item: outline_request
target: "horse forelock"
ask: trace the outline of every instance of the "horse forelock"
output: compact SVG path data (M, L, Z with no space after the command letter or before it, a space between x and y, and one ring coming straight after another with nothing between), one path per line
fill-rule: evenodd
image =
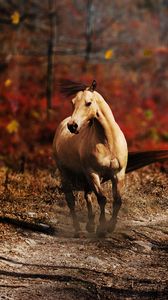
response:
M60 92L66 96L71 96L77 94L78 92L86 90L88 87L88 86L80 82L76 82L66 79L62 79L61 81L60 79L59 88Z

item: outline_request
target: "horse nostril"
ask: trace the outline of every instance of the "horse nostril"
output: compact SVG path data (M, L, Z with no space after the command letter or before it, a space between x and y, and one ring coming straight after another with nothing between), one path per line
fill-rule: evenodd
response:
M78 124L74 123L69 124L68 122L67 126L70 132L72 133L76 133L78 126Z
M69 130L70 132L72 127L72 126L73 125L68 123L67 126Z

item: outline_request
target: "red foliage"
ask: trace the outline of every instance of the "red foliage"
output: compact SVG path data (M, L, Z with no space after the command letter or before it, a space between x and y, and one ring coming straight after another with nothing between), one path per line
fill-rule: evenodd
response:
M71 105L70 100L65 99L58 93L54 95L52 100L53 108L50 112L50 119L47 118L47 102L43 88L43 84L36 79L36 81L30 80L26 80L21 83L17 90L14 86L6 88L1 80L0 117L0 151L2 160L7 157L17 159L23 155L27 157L27 161L35 160L38 165L42 161L46 164L51 163L50 159L52 151L52 141L56 127L60 121L71 113ZM164 114L160 105L156 99L151 97L141 99L137 85L120 78L116 79L112 78L103 82L101 92L111 107L118 123L126 136L128 143L130 149L167 149L168 136L166 106L164 108ZM89 72L81 77L83 81L90 83L93 77ZM100 83L101 81L101 68L98 68L97 76ZM13 128L7 126L14 120L17 122L12 123ZM98 91L100 90L98 85ZM15 125L18 123L18 127Z

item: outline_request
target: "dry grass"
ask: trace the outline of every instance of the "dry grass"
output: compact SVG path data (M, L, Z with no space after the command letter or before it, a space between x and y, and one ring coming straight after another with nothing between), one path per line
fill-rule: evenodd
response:
M110 236L102 240L96 239L94 235L79 239L73 239L73 228L64 196L60 188L60 180L57 174L54 178L49 170L40 170L33 172L26 170L24 174L20 174L10 171L6 177L7 168L0 169L0 196L1 200L0 229L0 246L1 250L0 261L0 274L3 286L0 286L0 295L10 295L11 299L56 299L59 290L62 299L84 299L81 293L83 287L88 295L88 299L140 299L143 295L147 299L165 299L167 282L167 237L168 179L166 173L161 173L159 169L154 166L127 175L125 192L123 196L123 205L120 211L116 231ZM84 230L87 219L86 206L81 193L77 194L77 211ZM110 183L106 183L103 187L108 198L108 202L106 211L108 219L111 211L111 190ZM42 224L54 228L55 232L47 234L35 231L34 225ZM94 197L94 206L98 218L98 206ZM27 223L32 228L26 228ZM78 295L73 298L72 295Z
M0 186L1 208L1 216L16 216L24 220L32 218L36 221L39 220L50 223L56 219L61 220L60 214L68 215L68 211L61 188L60 179L58 174L53 174L48 170L38 170L34 172L25 171L25 174L20 174L10 171L6 168L0 168ZM150 218L154 215L166 212L167 208L168 192L168 182L167 175L160 172L159 168L153 166L128 174L126 180L125 191L123 197L123 205L120 214L120 219L129 219L134 218L138 220L148 217L150 214ZM82 192L76 192L77 208L81 220L86 222L86 216L87 214ZM108 200L107 208L106 211L108 216L112 210L111 185L109 182L104 185L104 190ZM98 205L94 196L93 200L96 211L98 212Z

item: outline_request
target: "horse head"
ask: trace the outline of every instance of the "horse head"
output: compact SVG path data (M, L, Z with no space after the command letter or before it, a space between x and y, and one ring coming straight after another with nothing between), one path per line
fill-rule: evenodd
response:
M74 110L72 115L71 118L67 124L67 126L70 132L75 134L79 133L80 129L84 126L86 125L92 124L93 119L97 117L98 115L98 105L96 99L95 89L97 84L95 80L94 79L90 87L88 87L83 91L78 92L75 98L72 99L72 103L74 107Z

